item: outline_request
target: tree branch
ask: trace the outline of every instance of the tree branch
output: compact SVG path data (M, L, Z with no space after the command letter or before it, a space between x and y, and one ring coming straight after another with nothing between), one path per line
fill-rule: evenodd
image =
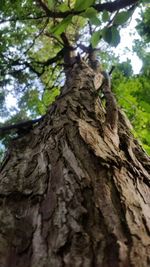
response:
M139 2L140 4L140 1L138 0L117 0L113 2L111 2L100 4L96 4L92 6L99 12L101 12L105 10L112 13L112 12L128 7L132 5L134 5L138 3Z
M8 22L24 21L31 20L38 20L42 19L47 18L47 15L41 15L43 16L33 17L27 17L29 16L25 17L13 17L8 19L4 19L0 20L0 24L2 24Z
M139 2L140 4L140 1L138 0L115 0L117 1L105 3L92 5L92 7L96 9L99 12L101 12L105 10L111 13L118 10L134 5L138 3ZM59 12L51 11L45 4L42 0L37 0L38 3L41 7L48 17L55 18L64 18L69 15L78 15L84 11L85 10L80 11L76 11L72 9L73 10L68 10L64 12Z
M15 124L9 125L4 126L0 127L0 135L8 133L12 130L16 129L19 130L32 128L32 125L40 121L45 117L43 116L41 117L36 119L25 121L20 122Z
M37 1L42 8L45 13L45 15L43 15L35 17L30 16L24 17L13 17L8 19L4 19L0 20L0 24L7 22L23 21L30 20L37 20L49 17L52 18L64 18L69 15L78 15L84 11L85 10L80 11L70 10L63 12L55 12L50 10L42 1L43 0L37 0ZM111 2L100 4L96 4L91 7L95 8L98 12L101 12L105 10L111 13L120 9L125 8L129 6L137 4L139 2L140 4L140 1L138 0L117 0L113 2Z

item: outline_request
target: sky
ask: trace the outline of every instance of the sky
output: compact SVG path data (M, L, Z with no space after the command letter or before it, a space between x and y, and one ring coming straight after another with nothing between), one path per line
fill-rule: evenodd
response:
M121 29L120 33L121 37L121 41L119 45L115 48L113 50L118 57L119 55L120 61L121 62L125 61L130 58L134 74L138 74L139 73L142 66L142 64L141 60L137 57L136 53L133 53L132 50L133 40L135 39L139 39L140 37L136 31L135 27L137 23L136 20L138 17L139 10L137 8L133 15L129 25L125 28ZM10 108L16 106L16 100L10 93L7 97L7 104L8 108Z
M138 8L134 13L132 17L131 21L128 27L121 29L120 33L121 39L121 41L119 45L114 49L112 50L116 53L115 54L119 56L120 60L121 61L125 61L130 58L134 74L138 74L139 73L142 66L142 62L135 53L131 52L132 50L133 40L136 39L140 39L140 37L137 32L135 28L137 24L136 19L140 16L138 15L139 11Z

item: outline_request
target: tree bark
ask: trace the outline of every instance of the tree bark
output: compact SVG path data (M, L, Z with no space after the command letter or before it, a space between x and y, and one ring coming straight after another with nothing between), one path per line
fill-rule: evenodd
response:
M116 128L112 130L106 119L114 114L107 114L110 110L104 106L97 95L96 90L102 82L102 76L97 74L82 61L72 67L61 95L49 109L42 121L23 137L13 140L1 167L0 184L0 267L131 267L150 267L150 196L149 192L150 178L150 160L130 132L128 121L122 112L118 110L118 118ZM97 87L97 78L99 83Z

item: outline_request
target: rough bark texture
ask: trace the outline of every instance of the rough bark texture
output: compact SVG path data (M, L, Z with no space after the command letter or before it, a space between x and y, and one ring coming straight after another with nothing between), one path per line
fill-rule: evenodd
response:
M149 193L150 169L150 161L130 132L127 121L120 111L116 128L112 130L106 122L108 115L95 93L95 87L102 82L101 75L97 78L92 70L84 62L73 66L61 97L52 105L44 119L32 130L25 136L13 141L1 168L0 185L0 267L131 267L150 267L150 197Z

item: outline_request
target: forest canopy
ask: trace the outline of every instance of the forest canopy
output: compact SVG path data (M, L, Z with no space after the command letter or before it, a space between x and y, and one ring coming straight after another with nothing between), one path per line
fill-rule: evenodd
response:
M71 53L75 53L86 60L90 48L95 49L97 58L103 69L109 71L115 66L111 76L112 82L112 89L117 99L119 104L127 115L133 126L133 133L140 141L147 152L150 153L150 140L149 136L150 128L150 48L149 44L150 38L150 11L148 1L122 0L112 2L91 0L39 0L35 1L29 0L1 0L0 3L0 75L0 109L1 127L0 131L1 139L1 155L3 152L3 145L7 146L10 139L17 136L16 129L13 131L3 131L2 127L29 120L36 120L45 114L49 106L60 92L65 80L64 67L64 53L65 49L69 49ZM134 74L130 60L130 58L125 62L121 62L121 59L114 54L113 48L118 46L121 38L120 34L120 30L128 26L134 15L138 5L138 13L136 29L139 35L139 39L134 39L132 50L142 61L142 67L139 74ZM10 97L14 99L14 106L7 105Z

